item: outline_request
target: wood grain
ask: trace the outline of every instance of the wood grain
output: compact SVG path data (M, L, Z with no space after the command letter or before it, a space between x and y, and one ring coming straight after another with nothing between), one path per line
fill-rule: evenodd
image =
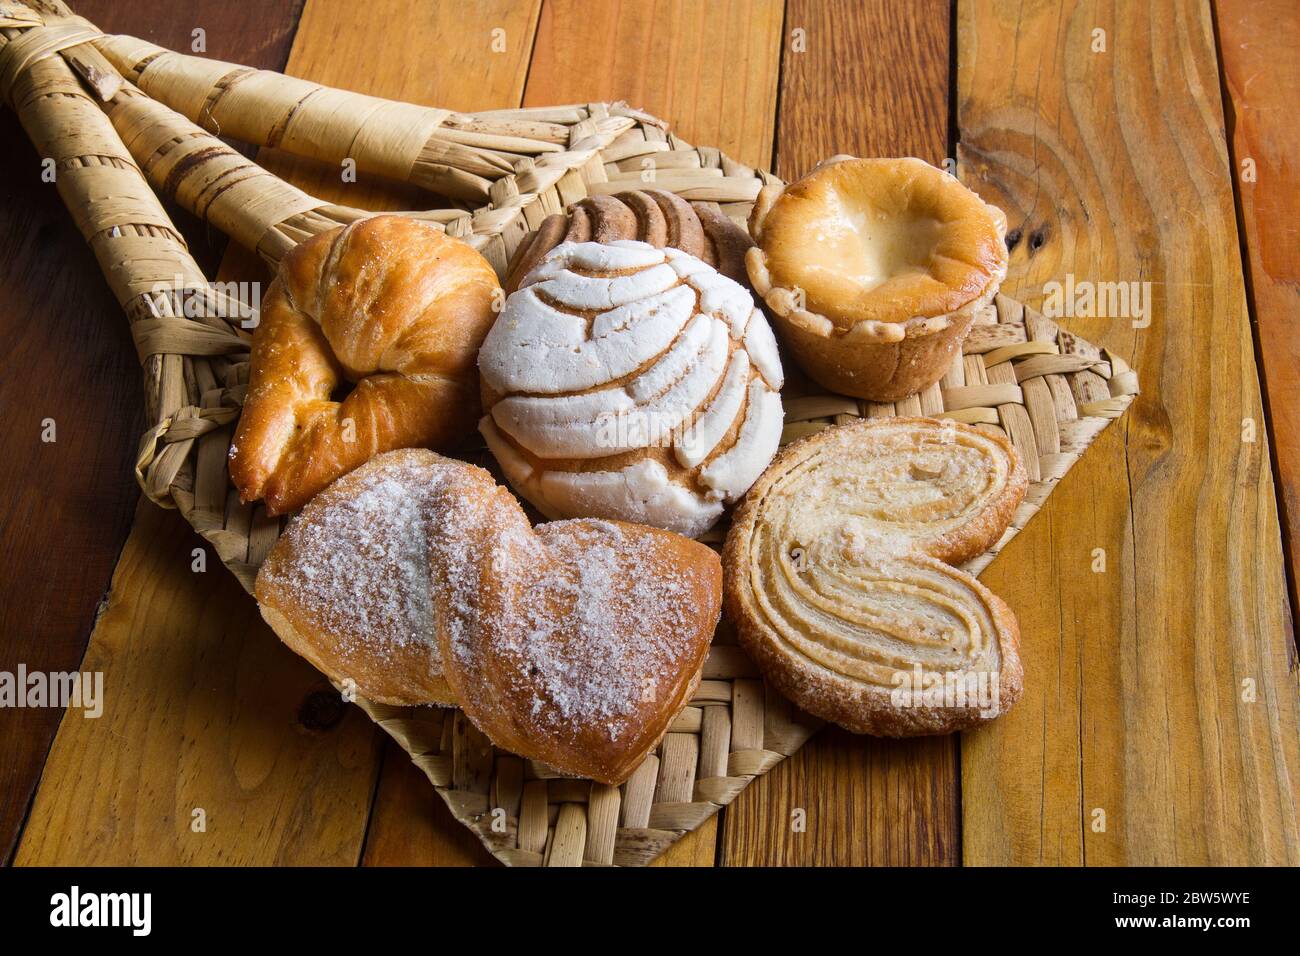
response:
M956 864L959 848L956 743L951 737L889 742L830 730L819 733L794 755L748 787L725 812L721 856L727 865L855 865ZM947 151L949 16L945 2L894 3L883 0L848 5L826 0L791 0L787 7L776 172L789 181L831 154L914 155L939 163ZM795 52L796 30L802 30L803 52ZM799 809L807 830L794 827Z
M969 864L1295 864L1300 858L1295 804L1300 772L1300 708L1266 435L1243 442L1242 419L1263 420L1243 284L1209 4L1184 2L1007 4L961 0L958 6L958 106L961 175L1009 213L1013 251L1009 293L1039 305L1047 280L1150 282L1155 304L1151 326L1135 330L1129 318L1063 320L1067 328L1124 356L1140 375L1144 393L1121 422L1098 440L983 579L1021 615L1026 694L1017 708L998 722L962 739L963 859ZM1105 571L1092 570L1097 547L1105 551ZM1245 681L1253 682L1257 697L1243 701Z
M339 0L307 0L286 70L290 74L368 94L452 110L470 111L518 107L542 0L471 0L467 2L410 3L403 0L370 0L361 4ZM495 31L501 31L500 52L494 47Z
M1267 411L1281 497L1284 541L1291 574L1291 607L1300 606L1295 573L1300 564L1300 342L1295 333L1300 320L1300 174L1295 161L1300 152L1300 129L1293 120L1293 102L1300 85L1300 21L1295 5L1284 0L1220 0L1215 5L1221 67L1228 98L1225 102L1240 218L1248 251L1247 286L1257 331L1257 348L1263 375Z
M11 145L0 153L0 203L6 211L0 234L0 336L8 346L7 365L0 379L0 442L8 452L0 463L0 485L6 496L0 529L0 668L13 673L20 662L33 671L75 671L84 653L91 625L128 531L138 491L130 474L137 442L144 428L140 370L123 316L54 187L41 181L41 164L11 110L0 110L0 139ZM79 0L76 10L107 29L133 32L161 43L187 44L196 21L207 26L210 53L217 56L245 55L257 66L278 69L284 65L298 4L286 3L260 12L225 0L200 0L181 6L157 0L125 5L107 0ZM6 710L0 735L0 862L9 860L61 716L59 710ZM219 255L197 220L172 212L199 260L214 263ZM56 442L41 442L42 419L55 420Z
M818 161L841 152L862 156L915 156L939 165L948 154L950 8L946 0L915 0L905 3L883 0L849 3L834 0L788 0L780 95L780 175L788 181L806 174Z
M248 865L353 864L358 860L378 759L377 734L361 711L345 706L328 682L276 640L241 587L207 548L205 573L192 572L192 549L205 547L175 511L165 512L141 498L132 530L114 574L112 590L87 650L82 669L104 673L104 715L93 720L70 710L61 724L16 857L18 865ZM195 809L204 811L206 831L192 830Z
M690 143L715 147L745 164L766 169L770 167L779 69L782 4L777 0L605 0L597 4L578 0L546 0L540 21L523 105L534 106L621 99L668 121L673 131Z

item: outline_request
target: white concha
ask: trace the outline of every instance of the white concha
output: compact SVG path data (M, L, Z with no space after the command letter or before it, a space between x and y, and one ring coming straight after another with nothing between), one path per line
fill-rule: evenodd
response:
M703 533L752 485L776 453L783 425L781 365L773 332L746 289L702 261L679 250L627 240L610 243L563 243L550 252L511 295L478 355L486 412L479 428L513 488L549 517L604 517L653 525L693 536Z

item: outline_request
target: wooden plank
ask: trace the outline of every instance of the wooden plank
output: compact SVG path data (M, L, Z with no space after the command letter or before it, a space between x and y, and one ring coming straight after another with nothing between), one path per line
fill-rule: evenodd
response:
M939 165L948 154L950 9L945 0L916 0L906 3L878 0L847 4L831 0L790 0L787 7L780 93L779 174L788 181L804 175L820 160L842 152L866 157L912 155Z
M98 267L52 185L41 181L41 165L12 111L0 109L0 140L12 144L0 153L0 200L9 226L0 235L0 335L10 351L0 383L0 445L11 452L0 461L0 484L6 503L0 522L0 670L75 671L84 652L93 619L129 529L138 492L130 472L143 427L139 367L123 315L99 275ZM77 0L77 11L108 30L136 33L161 43L188 44L195 23L206 26L210 54L220 57L246 55L258 66L279 69L285 61L299 4L287 3L263 10L225 0L201 0L181 6L161 0L147 0L125 6L112 0ZM5 733L0 736L0 861L9 861L62 713L56 710L24 709L5 713ZM196 219L171 211L198 259L214 265L221 252ZM42 419L54 420L56 442L41 442Z
M781 0L646 0L592 3L581 0L547 0L543 8L524 100L526 107L620 99L668 121L675 133L693 144L716 147L740 162L763 169L770 166L775 118L782 18Z
M1232 166L1236 177L1238 204L1248 256L1247 284L1257 331L1257 343L1266 395L1266 407L1280 487L1284 542L1291 572L1291 607L1300 606L1295 573L1300 564L1300 341L1295 334L1300 312L1300 177L1294 159L1300 152L1300 128L1290 119L1295 93L1300 89L1300 21L1294 4L1283 0L1221 0L1215 6L1221 64L1226 87Z
M719 148L740 161L767 168L771 160L781 36L782 9L779 0L730 0L721 4L690 0L592 4L576 0L545 0L523 100L525 106L615 100L623 100L669 121L674 132L693 143ZM657 863L665 866L712 865L716 855L717 815L675 844ZM716 37L728 37L727 56L717 56Z
M359 709L345 706L336 691L313 668L280 644L236 581L206 547L207 571L195 574L191 549L203 546L178 515L140 499L135 523L114 574L112 589L81 667L104 675L104 715L92 720L72 710L63 719L15 859L18 865L242 865L353 864L358 860L378 759L378 733ZM202 811L205 830L195 833L196 811Z
M984 578L1021 616L1026 695L1015 711L962 741L963 860L972 864L1248 864L1300 862L1295 796L1300 788L1300 707L1267 437L1243 442L1242 420L1263 418L1244 292L1209 4L1162 0L1146 4L1013 5L959 0L958 107L961 175L1009 213L1013 253L1008 293L1041 305L1047 280L1150 282L1155 301L1151 324L1135 330L1129 317L1064 320L1068 329L1118 352L1136 368L1145 391L1121 424L1105 432ZM1104 550L1104 571L1094 571L1097 549Z
M521 97L541 0L471 0L467 2L410 3L405 0L370 0L363 4L334 0L308 0L286 69L287 73L368 94L454 110L473 111L517 106Z
M395 742L388 738L384 746L383 765L368 826L362 866L452 866L495 865L495 861L472 831L457 821L425 775Z
M955 864L958 860L956 744L950 737L897 742L858 737L837 730L821 732L787 761L749 786L724 813L722 859L730 865L850 865ZM827 0L792 0L787 6L776 173L794 179L831 154L914 155L938 164L946 154L948 136L949 12L941 0L902 4L879 0L849 5Z

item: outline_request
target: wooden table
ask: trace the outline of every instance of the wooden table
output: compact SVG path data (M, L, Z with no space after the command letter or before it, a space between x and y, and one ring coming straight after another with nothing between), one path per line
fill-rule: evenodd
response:
M1300 306L1300 133L1291 118L1300 56L1300 21L1293 0L1066 0L1062 3L920 0L303 0L246 4L219 0L73 0L74 8L100 25L186 51L201 27L208 54L380 95L463 110L622 99L669 119L681 135L792 179L831 153L956 158L962 178L1010 215L1008 293L1040 306L1049 280L1151 282L1155 312L1148 328L1123 319L1066 319L1069 330L1119 352L1139 373L1144 393L1118 425L1108 429L983 578L1020 615L1027 691L1018 708L989 728L965 736L893 742L826 731L664 857L666 864L1300 864L1300 690L1291 613L1300 508L1300 351L1292 327ZM5 111L0 318L11 355L0 384L4 516L0 528L0 670L104 670L107 712L99 721L51 710L0 711L0 856L22 864L464 864L492 862L398 749L276 640L213 553L194 571L200 540L178 516L141 501L130 472L142 421L140 380L125 322L15 120ZM190 217L175 212L202 264L226 277L258 278L258 264ZM262 161L314 193L343 199L336 173L269 152ZM365 195L378 208L410 208L423 197L400 190ZM57 441L41 442L42 420L55 419ZM794 808L806 810L805 833L788 825Z

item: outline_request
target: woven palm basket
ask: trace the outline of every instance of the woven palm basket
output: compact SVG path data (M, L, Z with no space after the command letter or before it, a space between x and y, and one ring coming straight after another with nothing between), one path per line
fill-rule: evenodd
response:
M249 331L235 318L187 317L182 298L157 286L180 274L214 306L234 305L201 275L153 190L175 199L274 262L293 242L366 213L321 203L260 169L212 136L218 115L252 142L333 158L338 140L366 138L368 168L457 195L424 215L482 250L503 277L512 253L544 217L588 196L651 185L696 201L713 202L743 225L760 187L776 178L674 136L662 121L619 104L597 103L470 115L390 103L235 66L173 54L132 38L108 37L55 1L0 5L0 92L16 110L38 150L58 164L58 186L128 315L144 369L150 427L141 443L136 475L151 500L180 510L248 590L283 525L258 506L241 504L224 466L247 378ZM618 788L560 776L541 765L495 749L457 709L393 707L357 701L412 757L453 812L499 860L512 865L643 865L734 799L753 780L796 751L819 726L768 688L722 622L694 698L633 776ZM941 381L899 404L874 404L816 390L790 370L784 442L854 419L908 414L947 417L1008 435L1028 466L1030 489L1002 540L965 567L978 574L1025 524L1103 428L1122 414L1138 390L1135 374L1119 357L1079 339L1011 298L1001 296L979 315L961 354ZM309 100L328 102L328 124L307 130ZM232 113L229 96L254 103Z

